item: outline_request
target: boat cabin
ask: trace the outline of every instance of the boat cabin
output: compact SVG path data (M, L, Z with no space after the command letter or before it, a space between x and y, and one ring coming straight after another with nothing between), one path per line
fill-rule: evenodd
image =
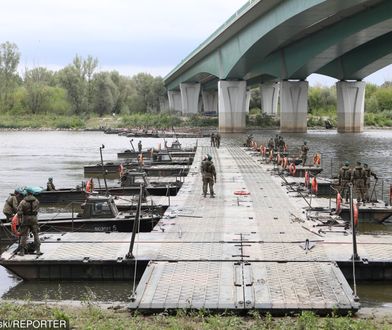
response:
M121 177L121 186L124 187L134 186L142 184L147 187L148 183L145 172L131 171L126 171Z
M119 213L112 196L107 196L97 195L91 194L83 205L83 212L79 216L84 219L97 218L115 218Z

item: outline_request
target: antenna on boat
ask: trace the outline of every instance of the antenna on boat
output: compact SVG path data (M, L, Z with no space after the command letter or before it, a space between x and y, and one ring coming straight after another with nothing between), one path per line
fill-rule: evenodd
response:
M130 143L134 152L136 152L134 146L132 142L133 142L133 138L132 140L131 138Z
M137 209L133 225L131 240L128 253L126 254L126 258L129 259L134 259L133 251L136 234L139 230L139 226L141 209L142 198L143 190L143 184L140 184L139 196L138 201Z
M103 176L105 187L106 195L108 195L108 190L106 178L106 172L104 166L103 160L102 149L106 148L105 147L102 143L102 145L103 146L99 147L100 152L101 164Z

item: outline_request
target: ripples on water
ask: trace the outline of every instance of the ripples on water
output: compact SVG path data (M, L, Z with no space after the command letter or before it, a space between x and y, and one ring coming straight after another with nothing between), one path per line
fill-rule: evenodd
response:
M106 147L103 151L105 161L112 161L117 159L116 154L126 149L131 149L130 138L114 135L106 135L101 132L69 132L65 131L35 132L0 132L0 201L5 200L9 193L19 186L30 185L46 187L47 178L51 175L57 188L74 187L84 181L83 170L83 165L100 163L99 148L103 143ZM321 130L316 132L312 130L305 134L281 134L289 146L290 154L298 154L301 144L306 140L310 149L309 156L317 152L322 153L323 176L336 175L338 169L343 162L348 160L352 165L358 160L364 163L368 163L380 178L385 178L384 199L392 176L390 162L392 154L392 131L384 130L373 130L360 134L338 134L334 131ZM7 272L4 268L0 268L0 294L6 293L4 298L22 298L43 299L47 297L56 299L61 292L62 299L83 299L93 293L98 300L110 300L126 301L132 290L131 283L111 283L90 282L86 283L76 282L66 283L46 282L38 284L22 283ZM267 143L268 139L279 133L273 130L253 131L254 137L258 143ZM246 134L233 136L229 140L223 135L222 146L245 143ZM163 139L148 138L142 139L143 147L157 147L160 142L163 146ZM391 301L391 294L387 294L369 298L371 302L386 301ZM180 139L184 146L190 146L195 145L196 139ZM200 144L209 145L209 138L198 139ZM134 142L135 148L139 139L135 137ZM363 292L373 291L364 287ZM381 190L379 186L378 193L380 198ZM173 139L167 139L170 145ZM387 291L391 288L389 284Z

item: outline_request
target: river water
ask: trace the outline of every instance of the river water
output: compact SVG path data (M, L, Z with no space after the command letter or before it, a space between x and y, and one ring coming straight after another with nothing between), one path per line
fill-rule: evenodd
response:
M48 177L53 177L57 188L75 187L85 180L83 173L83 164L96 164L100 162L99 147L104 143L103 156L105 161L115 161L117 152L131 148L130 139L123 136L104 134L100 132L45 131L1 131L0 136L0 201L4 201L16 187L28 185L45 187ZM379 177L384 179L384 200L387 200L392 169L389 162L392 158L392 130L371 130L361 134L337 134L336 131L313 130L305 134L281 134L289 146L290 154L296 154L305 139L310 149L309 156L319 151L322 155L323 175L329 177L336 173L341 163L347 160L353 163L357 160L367 163ZM34 283L22 282L4 269L0 267L0 294L3 298L34 299L97 299L101 301L126 301L132 292L132 283L72 282L46 282ZM367 283L359 286L360 297L369 305L379 305L392 303L392 284L373 285ZM274 137L278 132L270 130L252 132L257 142L265 144L270 137ZM222 145L244 143L246 135L236 135L229 139L223 136ZM143 148L157 147L160 142L163 146L163 139L142 138ZM183 146L194 146L196 139L179 139ZM382 225L369 230L390 232L392 226ZM209 138L198 139L199 144L209 144ZM381 198L381 183L377 188L378 198ZM139 139L134 139L135 148ZM173 139L168 139L169 146Z

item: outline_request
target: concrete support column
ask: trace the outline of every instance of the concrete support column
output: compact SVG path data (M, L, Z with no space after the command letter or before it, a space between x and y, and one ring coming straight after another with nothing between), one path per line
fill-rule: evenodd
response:
M182 105L182 111L184 115L193 114L199 113L198 112L199 97L200 91L200 84L198 83L181 83L180 86Z
M169 109L172 110L181 112L182 110L181 93L178 91L168 91L168 97L169 105Z
M217 113L218 111L218 92L216 91L202 91L202 96L203 102L204 112L213 112Z
M279 83L275 82L266 82L261 85L261 96L262 102L261 106L262 108L262 112L268 115L273 115L277 114L277 110L279 97L279 91L280 87Z
M246 94L246 105L245 107L246 113L249 113L250 107L251 95L251 91L247 91Z
M286 132L303 133L307 131L307 121L308 99L308 81L281 81L281 101L280 124L281 132Z
M337 97L337 129L339 133L362 132L364 128L364 112L365 90L366 83L361 81L353 82L340 81L336 83Z
M218 81L218 98L219 120L219 132L241 132L245 131L246 125L246 81Z

